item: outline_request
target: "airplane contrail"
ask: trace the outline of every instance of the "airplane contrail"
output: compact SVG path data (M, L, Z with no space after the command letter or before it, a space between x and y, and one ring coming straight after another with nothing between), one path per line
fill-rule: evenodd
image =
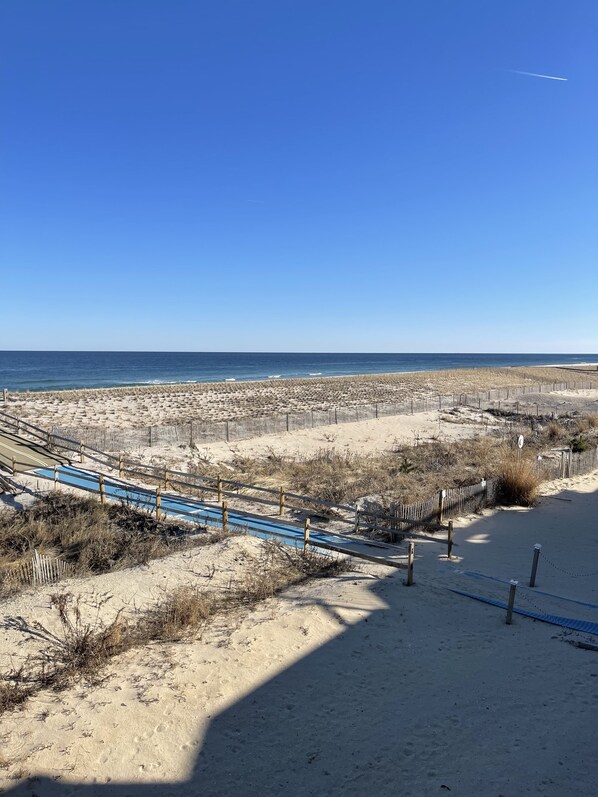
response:
M517 70L508 70L512 73L546 79L560 81L568 81L568 78L554 76Z

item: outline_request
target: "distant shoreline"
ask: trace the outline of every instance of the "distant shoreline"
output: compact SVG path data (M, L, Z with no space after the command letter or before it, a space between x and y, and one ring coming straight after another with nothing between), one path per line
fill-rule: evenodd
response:
M0 390L5 388L12 393L48 393L87 390L159 390L202 385L269 384L352 378L386 378L393 376L449 371L518 368L522 367L567 368L596 367L598 355L502 354L318 354L238 353L66 352L0 352Z

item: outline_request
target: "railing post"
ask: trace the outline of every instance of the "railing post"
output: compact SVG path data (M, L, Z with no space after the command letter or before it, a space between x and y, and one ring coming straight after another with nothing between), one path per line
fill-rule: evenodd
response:
M53 476L54 482L54 490L56 491L58 488L58 466L54 465L54 472Z
M84 442L80 442L79 453L80 457L80 461L82 464L85 460L85 447L83 443Z
M119 461L118 470L119 478L123 478L124 468L124 452L120 452L122 453L119 453Z
M285 512L285 495L283 487L281 485L280 489L279 504L279 514L281 517L284 516Z
M104 476L100 474L98 481L99 483L100 499L100 501L103 505L105 502L105 493Z
M310 518L306 518L304 522L304 544L303 549L304 553L307 552L307 548L309 543L310 529Z
M5 404L8 403L8 391L5 387L3 390L3 401Z
M506 618L506 624L511 624L516 591L518 584L518 580L511 580L510 583L509 597L508 602Z
M222 481L220 476L218 476L217 481L217 499L219 503L222 502Z
M15 475L16 473L16 461L14 457L13 457L11 461L12 475Z
M414 582L413 577L414 553L415 544L413 542L409 542L409 547L407 569L407 575L406 586L412 586Z
M169 470L168 466L165 466L164 473L164 489L166 490L170 489Z
M529 586L533 588L535 585L538 563L540 553L541 549L541 544L535 544L534 547L532 566L530 577Z
M228 504L225 500L222 503L222 528L224 532L228 532Z
M448 523L447 544L447 557L450 561L452 555L453 539L453 521L449 519Z
M359 533L360 519L360 513L358 509L357 508L355 512L354 527L354 533Z
M160 521L161 515L161 489L158 485L155 492L155 509L156 519Z

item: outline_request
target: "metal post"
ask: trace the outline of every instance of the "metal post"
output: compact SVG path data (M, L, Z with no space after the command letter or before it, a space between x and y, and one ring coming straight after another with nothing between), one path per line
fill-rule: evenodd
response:
M440 490L438 496L438 503L437 520L438 524L441 524L443 519L444 499L446 496L446 490Z
M408 560L407 569L407 575L406 586L410 586L414 584L413 575L414 553L415 544L411 541L409 544Z
M541 549L541 544L535 544L534 547L533 559L531 572L529 584L530 587L535 587L536 576L538 564L539 557Z
M304 522L304 544L303 549L305 554L307 551L307 547L309 543L310 529L310 518L306 518Z
M510 587L508 603L506 618L506 624L511 624L516 591L518 584L518 580L510 580Z
M453 521L449 519L448 524L447 547L447 557L450 561L452 555L453 539Z

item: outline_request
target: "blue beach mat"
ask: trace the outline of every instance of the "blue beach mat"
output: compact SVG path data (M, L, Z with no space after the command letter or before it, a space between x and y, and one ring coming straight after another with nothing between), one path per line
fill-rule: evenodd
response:
M514 607L512 612L548 623L577 631L598 635L598 623L588 621L562 617L555 615L538 613L527 610ZM476 595L456 589L448 588L451 592L507 610L507 604L501 601Z

